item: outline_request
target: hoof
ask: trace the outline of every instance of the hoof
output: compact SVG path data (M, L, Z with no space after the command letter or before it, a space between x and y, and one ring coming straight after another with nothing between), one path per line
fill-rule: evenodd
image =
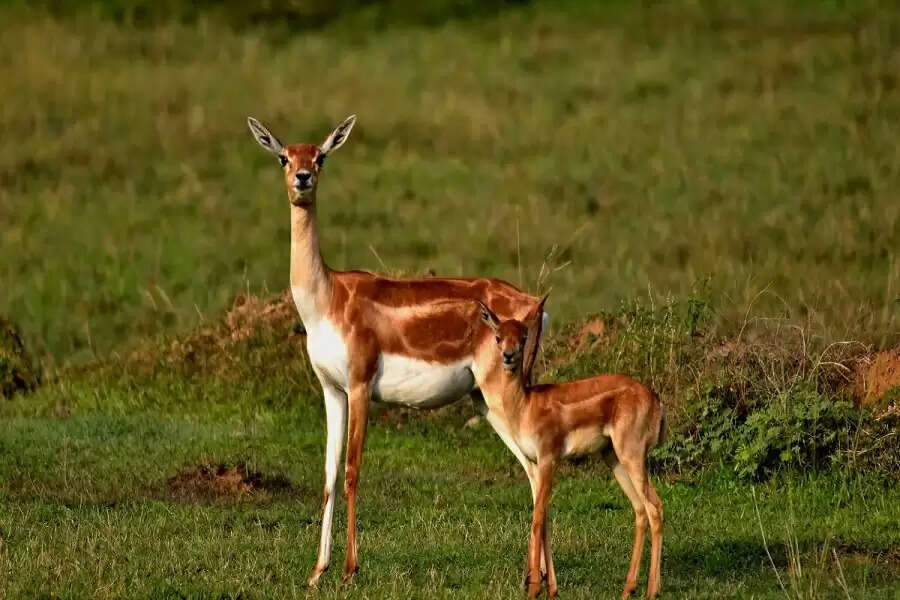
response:
M328 570L328 566L321 568L317 567L313 570L309 577L307 582L309 587L313 588L317 587L320 579L324 572Z
M354 580L355 576L358 571L358 566L355 566L351 569L346 569L342 579L342 585L350 585Z
M523 588L527 591L529 587L529 574L526 568L523 578ZM548 574L542 570L540 573L540 582L545 584L548 580Z

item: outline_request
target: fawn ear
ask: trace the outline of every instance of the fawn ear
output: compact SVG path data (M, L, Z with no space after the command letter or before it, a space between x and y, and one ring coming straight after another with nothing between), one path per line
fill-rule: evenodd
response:
M480 317L483 322L489 326L492 330L497 331L499 327L499 321L497 317L485 304L478 300L478 302L480 313Z
M356 115L350 115L335 129L323 143L320 148L321 155L327 155L334 150L340 147L346 140L356 121Z
M549 296L549 292L542 297L537 305L526 320L527 324L527 337L523 354L524 358L522 371L525 382L530 385L532 372L538 353L544 318L545 314L543 310L544 305Z
M251 132L258 143L265 149L274 154L279 155L283 153L283 146L279 140L264 126L259 121L252 117L248 117L247 122Z

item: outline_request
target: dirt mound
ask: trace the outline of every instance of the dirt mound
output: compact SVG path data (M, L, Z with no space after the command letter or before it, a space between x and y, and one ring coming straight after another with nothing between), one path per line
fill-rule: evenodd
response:
M604 341L607 336L607 326L605 320L600 317L595 317L587 321L579 327L570 339L570 346L574 352L579 352L588 347L589 345L598 341Z
M596 316L579 323L565 326L563 330L551 338L547 336L542 337L543 347L538 355L537 364L545 367L561 367L572 361L574 357L586 352L598 349L615 337L611 334L604 318Z
M878 402L885 394L895 387L900 386L900 347L890 350L880 352L869 358L861 360L857 363L855 386L856 397L864 404L870 404Z
M26 350L20 335L15 326L7 320L0 318L0 397L10 397L19 392L27 392L36 388L40 383L40 372L35 368Z
M173 342L168 349L167 358L169 362L190 362L201 356L224 350L237 343L248 339L264 331L283 331L288 338L294 338L304 333L299 323L299 319L290 291L286 291L273 299L263 300L251 294L243 294L236 297L233 307L220 321L213 326L199 329L187 338Z
M183 375L203 374L218 375L234 375L241 372L234 367L246 359L248 351L264 349L272 355L267 363L276 363L278 359L295 356L306 335L290 293L286 291L276 296L263 299L248 293L236 296L231 309L220 318L177 339L163 344L151 343L137 347L119 361L102 361L82 366L79 371L94 373L105 372L116 377L123 370L130 375L150 376L163 370L174 369Z
M264 300L250 294L239 295L235 300L232 310L225 315L224 322L227 334L232 341L238 341L253 336L259 328L282 329L292 328L297 322L299 317L290 291L285 291L274 299Z
M270 499L275 496L293 494L296 490L289 480L281 475L269 476L248 469L242 465L229 465L228 464L203 465L182 470L165 481L166 495L171 499L190 501L224 502L254 499Z

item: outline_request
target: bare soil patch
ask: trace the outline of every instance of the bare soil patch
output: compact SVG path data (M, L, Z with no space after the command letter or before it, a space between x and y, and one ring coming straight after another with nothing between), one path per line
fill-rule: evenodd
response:
M857 397L862 404L871 404L876 403L889 391L893 388L900 385L900 348L880 352L869 358L862 360L857 363L855 391Z
M229 465L220 463L202 465L185 469L168 478L165 482L166 497L176 500L195 502L231 502L251 500L270 500L280 496L298 495L299 491L284 475L266 475L249 469L242 465Z

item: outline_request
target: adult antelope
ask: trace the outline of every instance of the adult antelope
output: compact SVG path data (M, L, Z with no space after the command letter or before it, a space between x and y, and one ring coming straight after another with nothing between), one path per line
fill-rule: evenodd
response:
M527 377L536 355L543 316L538 307L538 299L496 279L431 278L423 279L393 279L362 271L334 271L325 264L318 246L316 194L320 173L326 158L346 141L357 117L349 116L320 145L300 144L285 146L254 117L247 120L257 143L277 157L283 169L290 205L291 227L290 284L294 300L307 333L307 352L323 389L327 426L322 527L317 562L307 582L314 586L330 564L334 492L346 430L345 491L347 506L347 540L344 578L349 578L358 570L356 524L357 489L370 399L419 408L436 407L451 403L476 390L473 372L474 347L473 322L460 299L482 299L500 314L532 323L525 368Z
M600 451L633 506L635 517L635 535L631 560L622 597L627 598L636 587L648 518L651 531L651 556L648 597L653 598L659 593L663 513L662 504L648 477L646 463L647 451L660 440L664 429L665 410L654 393L638 382L624 375L605 375L559 384L530 386L523 374L523 356L527 327L516 319L500 320L488 306L480 304L481 319L487 326L477 343L475 373L477 382L488 408L487 419L523 466L532 486L534 509L527 559L526 583L529 599L537 596L541 589L541 556L546 562L548 595L552 598L557 595L557 581L552 559L547 513L555 469L561 457ZM537 311L544 309L542 299Z

